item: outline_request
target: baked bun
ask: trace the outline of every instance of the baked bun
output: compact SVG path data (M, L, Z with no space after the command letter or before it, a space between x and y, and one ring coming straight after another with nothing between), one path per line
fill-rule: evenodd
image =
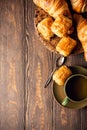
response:
M41 35L45 38L43 39L50 40L50 38L54 35L52 31L51 30L51 26L53 22L53 19L50 17L48 17L42 20L42 21L38 23L37 28L39 33L41 33Z
M65 16L59 15L55 20L52 25L51 28L52 32L58 36L58 37L62 37L72 33L73 32L72 25L72 19L69 18Z
M55 71L53 75L53 79L59 86L63 86L66 80L72 73L71 70L66 66L65 65L61 66L58 70Z
M68 37L63 37L58 43L56 47L56 51L60 53L62 55L66 57L70 54L75 47L77 43L76 40L72 39L71 37L67 36Z

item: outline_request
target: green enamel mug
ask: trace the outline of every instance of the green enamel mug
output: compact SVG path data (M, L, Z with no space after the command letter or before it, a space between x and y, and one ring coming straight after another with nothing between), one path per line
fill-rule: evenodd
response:
M63 106L67 106L69 102L74 103L80 104L78 103L82 104L80 103L87 103L87 76L86 76L82 74L74 74L70 76L66 81L64 85L64 92L66 96L63 100L62 103Z

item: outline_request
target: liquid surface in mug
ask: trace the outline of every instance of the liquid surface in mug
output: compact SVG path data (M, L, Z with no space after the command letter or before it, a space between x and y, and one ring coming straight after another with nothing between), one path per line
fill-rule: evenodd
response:
M80 77L75 77L72 79L69 80L71 81L68 81L66 88L66 93L69 98L76 101L79 101L84 99L87 98L87 79L83 77L79 76Z

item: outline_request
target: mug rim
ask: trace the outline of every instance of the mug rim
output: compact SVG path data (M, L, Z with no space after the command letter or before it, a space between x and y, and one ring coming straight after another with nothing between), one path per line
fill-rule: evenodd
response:
M71 74L73 75L69 76L65 82L64 87L64 92L67 98L73 102L77 102L77 103L81 102L87 98L85 98L81 100L77 100L79 101L71 99L67 94L65 88L66 90L66 85L71 78L72 80L72 78L80 76L86 78L87 80L87 76L82 74Z

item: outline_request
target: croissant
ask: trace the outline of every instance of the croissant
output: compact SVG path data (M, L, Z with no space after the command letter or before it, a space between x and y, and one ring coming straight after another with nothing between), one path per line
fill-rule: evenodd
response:
M82 45L84 51L84 55L86 62L87 60L87 19L85 19L80 15L76 15L75 13L74 18L77 25L77 35Z
M70 18L71 18L71 14L69 10L67 2L64 0L33 0L33 1L36 5L40 7L45 11L51 16L56 19L60 13L61 14L66 16Z
M87 0L71 0L71 3L73 10L79 13L87 12Z

